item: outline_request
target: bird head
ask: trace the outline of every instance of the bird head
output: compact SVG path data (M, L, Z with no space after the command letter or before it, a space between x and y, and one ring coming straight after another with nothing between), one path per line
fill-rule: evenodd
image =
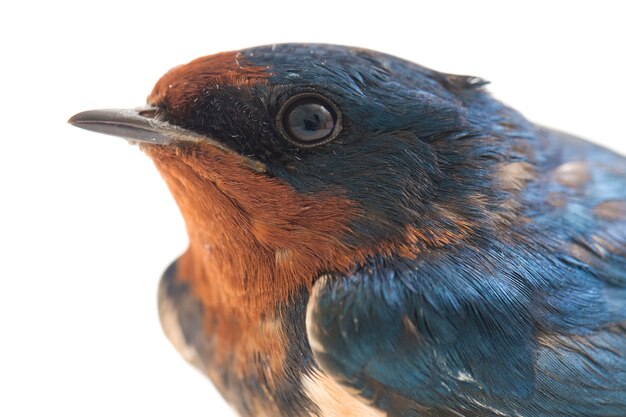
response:
M482 87L486 82L478 78L443 74L388 55L358 48L309 44L279 44L207 56L170 70L159 80L148 99L148 106L139 109L89 111L77 114L69 122L90 130L121 136L138 143L155 162L178 203L185 219L196 264L207 255L221 260L221 266L213 274L231 275L243 285L232 285L233 290L249 293L250 282L256 280L261 292L286 294L324 271L348 269L374 255L414 257L423 252L487 234L508 218L510 194L529 171L524 166L510 167L528 156L522 140L529 128L523 118L490 97Z

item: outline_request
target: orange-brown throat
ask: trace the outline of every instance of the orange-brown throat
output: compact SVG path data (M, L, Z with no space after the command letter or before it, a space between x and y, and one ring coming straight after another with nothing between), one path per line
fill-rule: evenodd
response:
M190 243L189 250L181 267L204 303L209 305L240 304L263 309L274 306L281 300L286 300L304 285L310 285L314 277L323 270L348 268L355 260L350 256L354 249L345 244L341 238L350 233L349 222L360 212L353 202L335 193L308 195L301 195L281 181L253 171L243 166L238 159L206 144L190 144L183 146L144 146L145 150L153 159L179 205L187 226Z
M216 348L212 360L221 365L204 369L219 386L220 378L215 369L228 368L233 375L243 380L260 372L271 386L279 375L284 375L286 336L279 313L279 305L303 288L311 285L313 279L320 271L337 267L346 269L355 262L350 253L355 250L342 242L342 236L349 233L348 223L359 211L349 199L334 195L301 195L279 180L254 171L242 165L239 158L203 143L162 147L149 145L142 147L154 161L174 196L185 220L189 237L189 249L177 262L177 279L186 281L203 306L205 314L205 331L214 341ZM266 361L265 365L253 364L259 357Z

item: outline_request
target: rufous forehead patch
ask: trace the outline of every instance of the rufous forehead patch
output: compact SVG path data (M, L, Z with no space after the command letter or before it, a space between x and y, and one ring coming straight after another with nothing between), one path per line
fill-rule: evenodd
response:
M156 84L147 100L150 105L165 105L169 109L184 109L200 94L208 88L216 88L227 85L234 85L238 86L265 83L270 74L270 67L250 65L246 62L245 56L238 51L231 51L198 58L188 63L176 67L168 71Z

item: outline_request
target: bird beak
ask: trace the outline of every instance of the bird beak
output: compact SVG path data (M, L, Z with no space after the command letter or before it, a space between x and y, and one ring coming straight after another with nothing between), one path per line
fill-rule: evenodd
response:
M237 156L243 164L258 172L266 172L266 168L263 163L237 153L215 139L190 131L167 122L159 118L159 110L155 107L148 106L131 109L107 109L83 111L71 117L67 122L82 129L124 138L132 142L163 146L183 142L200 142L208 144L229 154Z

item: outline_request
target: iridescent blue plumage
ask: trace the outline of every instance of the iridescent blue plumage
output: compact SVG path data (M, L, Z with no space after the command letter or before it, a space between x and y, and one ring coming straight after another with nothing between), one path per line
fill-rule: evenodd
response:
M626 417L626 159L606 149L568 135L537 126L487 94L482 79L440 73L394 57L362 49L328 45L288 44L259 47L201 58L167 73L149 97L155 109L118 120L116 134L132 132L139 141L154 130L165 143L145 145L180 205L190 235L190 248L164 275L161 288L161 311L167 334L190 361L204 371L242 416L315 416L358 415L400 417ZM309 133L316 136L320 125L334 134L308 147L288 135L290 118L282 117L298 100L326 111ZM107 114L98 129L87 119L93 131L111 131L111 113L91 112L88 116ZM74 121L85 123L84 113Z
M393 416L626 416L626 159L610 151L574 137L533 125L477 87L485 84L479 79L438 73L392 57L363 50L291 45L272 50L255 47L253 63L271 62L275 83L314 86L332 97L345 112L352 148L345 143L324 148L295 162L297 175L274 167L276 174L303 192L318 192L336 180L351 198L361 202L381 223L354 224L358 242L402 233L407 225L447 232L463 226L472 232L453 244L423 246L414 258L381 256L345 275L332 272L317 282L309 306L308 327L313 351L322 369ZM455 212L444 221L432 213Z
M520 196L519 220L510 229L470 245L463 243L454 248L427 251L411 261L380 259L348 276L318 281L309 315L309 337L315 340L316 354L323 368L394 416L623 416L626 412L626 211L626 160L602 148L559 133L538 128L534 150L538 155L533 177Z
M353 247L380 247L379 254L349 271L321 270L308 303L307 332L315 363L310 363L309 344L292 331L290 338L294 360L286 367L289 376L323 372L391 417L428 416L618 417L626 415L626 158L574 137L536 126L489 95L478 78L444 74L390 56L366 50L325 45L284 44L242 50L236 62L268 70L267 82L246 87L222 86L198 97L189 114L172 118L182 126L218 138L233 150L264 162L269 174L306 196L333 192L354 201L362 212L350 222L350 231L340 238ZM333 141L317 148L301 149L285 143L274 131L274 115L286 97L310 91L332 100L343 113L343 133ZM285 329L302 328L301 305L308 298L304 295L277 307ZM280 408L284 415L295 415L310 405L295 394L304 388L289 379ZM384 242L409 241L408 253L387 253ZM256 394L242 389L239 409L251 414L247 405Z

